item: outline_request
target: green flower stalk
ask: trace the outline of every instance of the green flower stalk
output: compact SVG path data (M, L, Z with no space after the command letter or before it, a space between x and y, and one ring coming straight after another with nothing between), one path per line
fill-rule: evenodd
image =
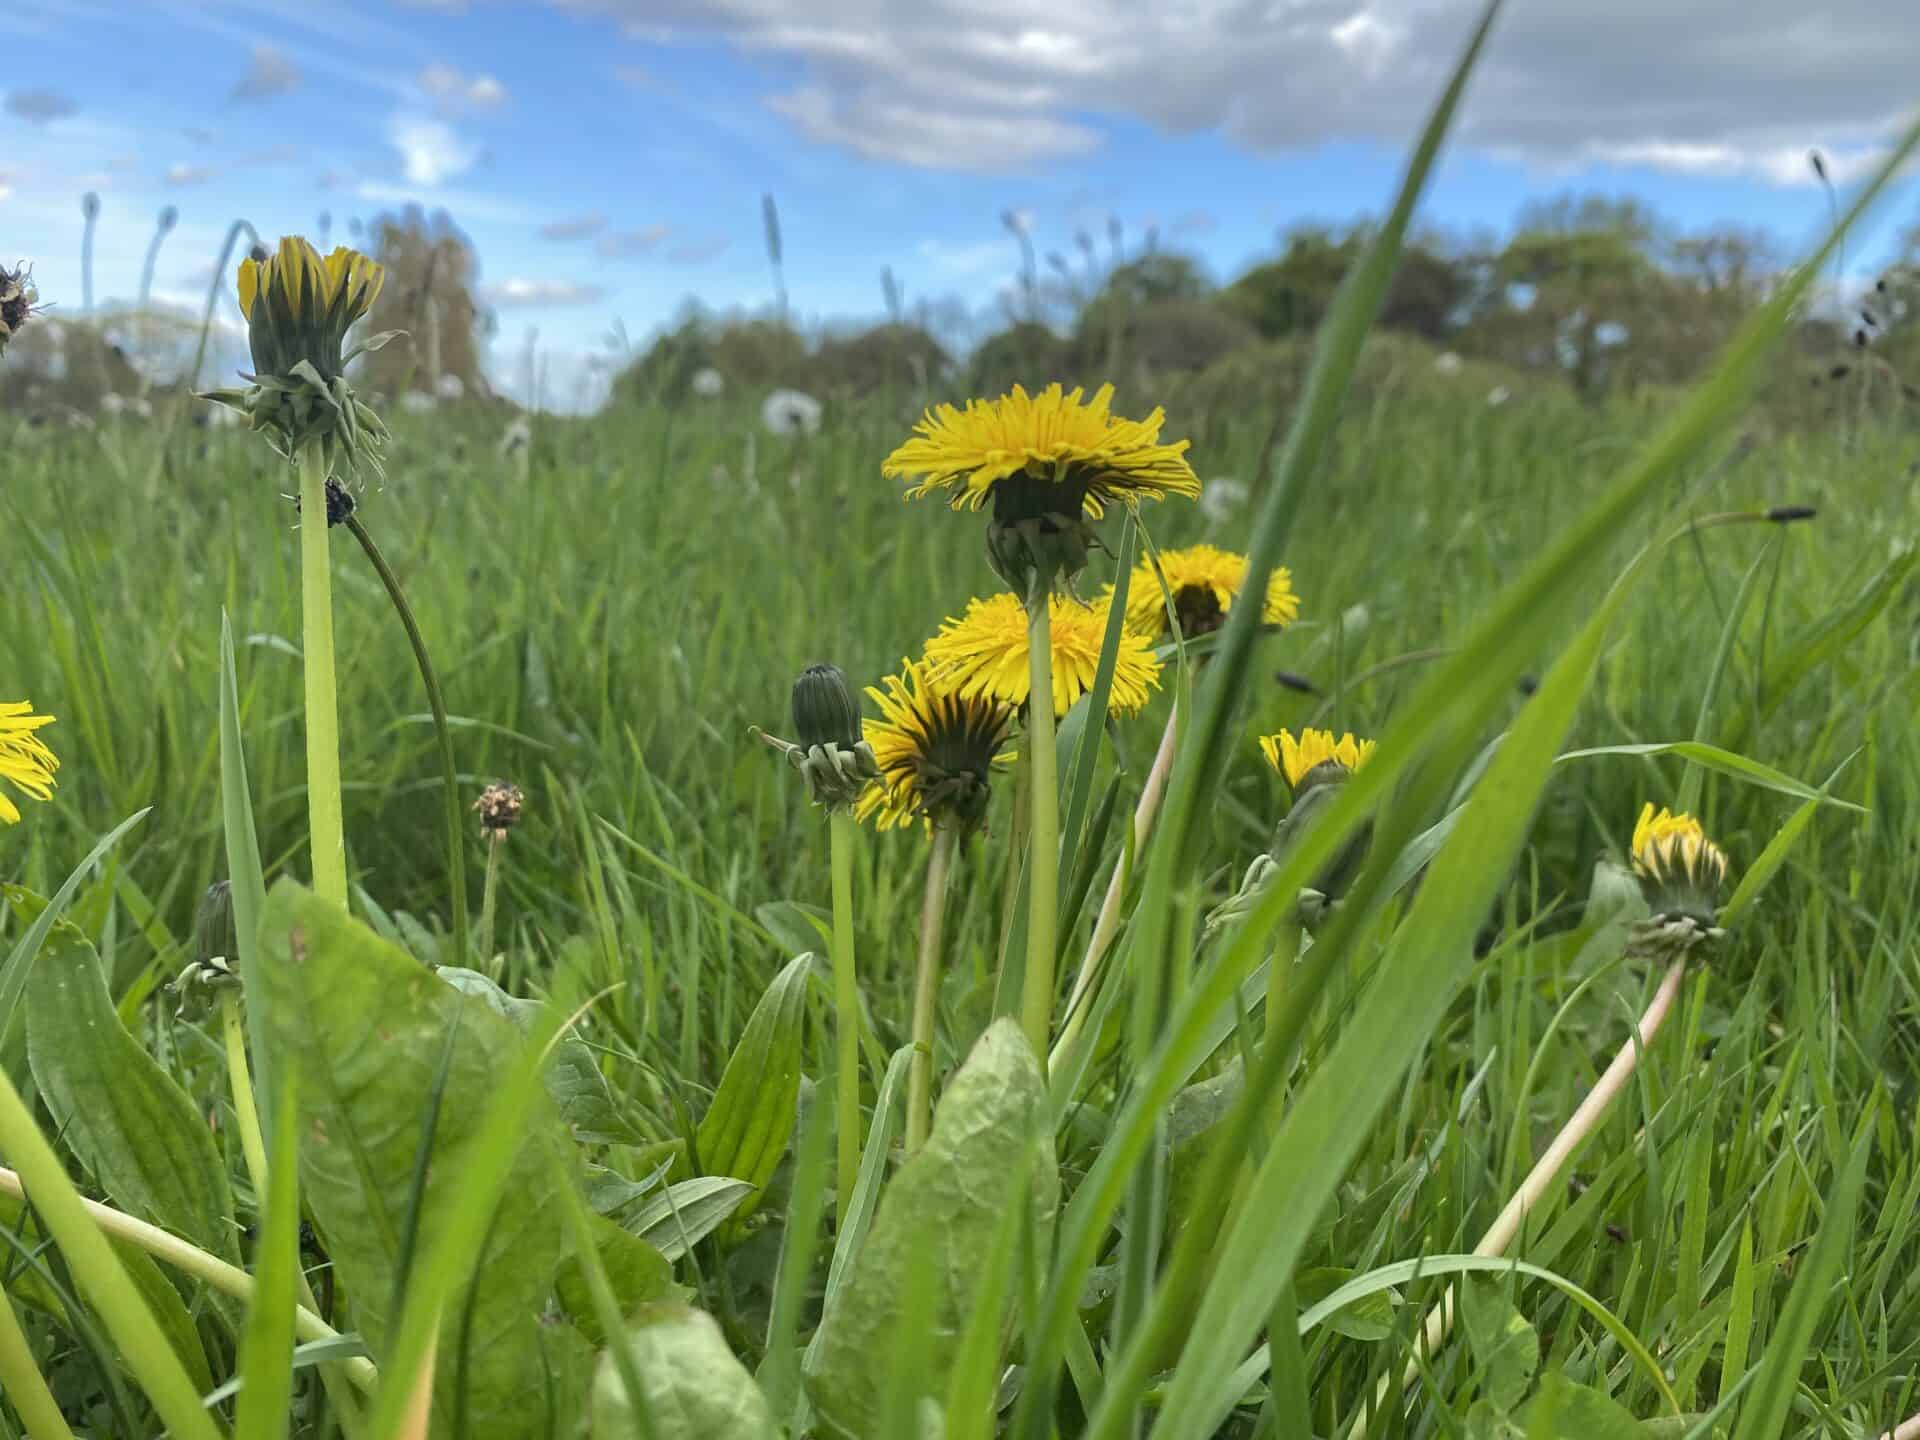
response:
M755 729L754 735L783 753L805 780L811 801L829 811L832 909L832 954L836 1017L836 1111L839 1117L836 1164L837 1217L846 1224L859 1167L861 1144L859 1045L861 1010L854 948L852 886L855 802L880 773L872 747L863 738L859 711L843 670L832 664L817 664L806 668L793 684L791 704L796 741L788 742Z
M477 955L480 965L496 980L500 978L493 963L493 944L501 857L508 835L521 819L524 805L524 794L518 786L499 779L485 787L473 807L480 819L481 837L486 844L488 857L484 880Z
M239 303L248 320L250 348L255 370L246 389L209 392L201 397L239 411L276 451L298 466L299 486L309 824L315 891L344 907L348 899L339 763L339 732L328 532L338 506L328 482L339 463L381 476L381 448L388 435L377 415L351 392L343 371L356 356L386 343L396 331L376 336L351 351L344 350L346 333L369 312L384 282L385 269L363 255L341 247L324 259L304 239L288 237L273 257L243 261L238 276Z

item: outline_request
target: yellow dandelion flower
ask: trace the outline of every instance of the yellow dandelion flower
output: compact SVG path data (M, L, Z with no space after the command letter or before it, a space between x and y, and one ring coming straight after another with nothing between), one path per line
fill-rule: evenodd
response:
M946 682L968 696L987 696L1016 707L1027 705L1031 688L1029 632L1025 610L1017 596L1005 592L970 601L962 618L947 620L926 646L926 657ZM1063 715L1094 686L1110 612L1106 602L1091 604L1056 594L1049 599L1052 680L1055 716ZM1145 638L1122 627L1109 694L1110 713L1127 717L1142 710L1159 681L1162 664Z
M1180 549L1161 551L1158 560L1184 636L1189 639L1218 630L1246 582L1247 557L1209 544L1198 544ZM1141 560L1130 580L1127 604L1127 626L1155 641L1168 631L1166 599L1150 558ZM1299 615L1299 601L1292 587L1290 569L1277 566L1269 577L1262 619L1265 624L1279 626L1292 623Z
M1012 588L1023 591L1031 573L1048 586L1083 569L1092 536L1087 521L1099 517L1108 503L1134 504L1141 498L1198 497L1201 483L1184 455L1191 442L1160 443L1164 412L1157 407L1145 420L1130 420L1111 414L1112 385L1102 385L1089 402L1080 387L1067 392L1056 382L1032 397L1020 386L995 401L970 401L964 411L946 403L926 412L912 437L882 462L883 476L919 481L906 492L912 498L950 490L952 508L981 509L991 497L995 505L987 543L996 570Z
M54 716L34 714L30 702L0 702L0 777L34 799L45 802L51 799L59 760L35 732L55 722ZM11 824L20 822L21 814L4 789L0 787L0 822Z
M1368 760L1376 748L1376 742L1370 739L1357 739L1349 732L1336 739L1331 731L1303 729L1297 740L1289 730L1261 737L1260 744L1267 762L1286 779L1290 787L1297 791L1306 777L1321 766L1330 764L1348 772L1354 771Z
M344 377L347 366L361 353L378 348L399 332L371 336L350 352L345 345L347 333L370 312L384 285L385 268L365 255L341 246L325 258L304 238L286 237L273 255L243 260L238 272L238 300L247 320L253 371L248 389L208 392L204 398L247 414L253 429L266 433L277 449L289 456L309 442L324 446L330 462L336 449L351 463L379 471L379 445L387 437L383 424L369 407L355 398Z
M907 826L916 820L967 830L984 818L990 797L989 783L993 768L1010 760L1011 752L1003 752L1013 721L1013 708L987 695L965 696L941 680L927 662L903 660L903 672L885 677L884 688L868 687L866 692L881 710L883 719L863 721L864 738L872 750L881 775L862 794L855 807L856 819L872 819L881 830Z
M1659 887L1675 887L1679 882L1709 898L1724 884L1728 869L1727 854L1707 838L1701 824L1689 814L1676 814L1647 802L1643 807L1635 827L1631 845L1632 863L1637 874Z

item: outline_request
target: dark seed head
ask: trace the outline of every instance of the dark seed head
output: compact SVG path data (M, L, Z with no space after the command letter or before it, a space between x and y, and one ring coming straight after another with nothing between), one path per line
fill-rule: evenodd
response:
M1781 524L1813 519L1817 513L1816 507L1808 505L1782 505L1773 507L1767 511L1766 517L1769 521Z

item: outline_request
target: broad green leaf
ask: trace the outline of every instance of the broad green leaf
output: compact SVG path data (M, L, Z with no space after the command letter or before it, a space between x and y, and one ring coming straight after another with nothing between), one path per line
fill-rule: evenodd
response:
M804 953L831 944L831 913L818 907L787 900L768 902L755 907L754 915L779 946L791 954Z
M622 1217L622 1225L654 1247L670 1261L676 1261L740 1210L747 1200L759 1193L758 1188L742 1180L717 1176L702 1176L670 1185Z
M596 1061L592 1048L571 1027L556 1043L544 1074L546 1088L564 1125L575 1140L582 1143L643 1144L645 1139L620 1113L612 1087ZM442 966L436 973L454 987L482 999L497 1012L513 1020L525 1035L547 1011L547 1002L510 995L489 977L469 969Z
M1529 1390L1541 1357L1537 1332L1512 1303L1500 1282L1470 1276L1464 1277L1459 1292L1464 1330L1475 1361L1480 1394L1500 1411L1512 1412Z
M651 1440L772 1440L777 1433L768 1403L749 1372L734 1355L717 1324L708 1314L682 1305L656 1304L644 1307L634 1318L623 1342L645 1391L638 1408L632 1404L612 1354L603 1355L594 1387L592 1411L592 1440L632 1440L643 1433ZM636 1407L645 1413L646 1428L640 1428Z
M58 920L95 864L109 852L119 839L150 812L143 808L99 840L80 864L72 871L49 902L30 897L42 907L33 912L31 922L0 964L0 1063L4 1063L10 1074L22 1073L15 1068L19 1042L14 1027L15 1016L32 962L52 925ZM0 885L0 898L29 897L31 893L17 886Z
M890 1354L907 1305L906 1284L914 1265L924 1266L932 1288L931 1323L925 1338L926 1369L917 1378L926 1395L941 1396L975 1301L986 1279L981 1261L992 1252L1008 1196L1027 1184L1037 1233L1048 1234L1059 1197L1050 1114L1037 1062L1016 1021L1002 1017L987 1030L940 1099L928 1143L904 1164L883 1194L871 1231L852 1264L850 1278L825 1315L806 1361L806 1385L825 1433L860 1440L878 1435L890 1378L875 1357Z
M335 906L285 879L269 894L260 940L276 1042L297 1059L302 1178L306 1196L350 1305L349 1319L383 1357L393 1317L387 1314L421 1135L421 1108L436 1084L450 1027L459 1025L426 1169L418 1232L427 1246L443 1238L469 1153L482 1141L490 1103L509 1079L524 1045L518 1028L483 1001L463 994ZM526 1435L547 1412L547 1367L540 1346L541 1319L561 1260L563 1230L554 1220L554 1196L571 1161L552 1115L538 1110L520 1135L473 1274L476 1286L450 1295L443 1314L442 1347L454 1357L470 1307L465 1359L469 1411L475 1440ZM447 1414L459 1366L450 1359L436 1368L436 1412Z
M756 1209L789 1144L796 1121L800 1082L806 982L814 957L804 953L788 963L772 981L754 1009L722 1075L721 1082L697 1132L698 1160L703 1175L742 1180L756 1187L754 1194L743 1198L723 1238Z
M157 1224L228 1260L238 1260L233 1203L226 1170L210 1133L192 1100L120 1024L94 949L75 927L61 921L50 930L29 975L26 992L29 1063L60 1139L119 1207Z
M597 1252L623 1315L632 1315L642 1306L675 1297L670 1261L656 1248L614 1223L596 1215L589 1218ZM599 1322L577 1252L562 1262L556 1281L556 1296L580 1333L598 1347L608 1340Z
M1545 1378L1537 1395L1527 1407L1527 1440L1647 1440L1649 1432L1627 1409L1597 1391L1550 1372Z

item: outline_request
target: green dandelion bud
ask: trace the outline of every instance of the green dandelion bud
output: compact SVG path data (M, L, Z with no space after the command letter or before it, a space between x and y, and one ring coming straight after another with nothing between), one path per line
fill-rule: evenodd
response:
M834 664L818 664L807 667L795 681L792 693L792 716L798 744L809 751L817 746L857 747L861 742L860 715L844 672Z
M880 773L872 748L862 736L860 719L843 672L833 665L810 666L795 682L792 694L793 719L799 742L787 741L752 726L751 734L784 755L805 781L811 802L829 810L849 808Z
M239 304L247 318L253 368L248 389L209 392L200 397L241 412L281 455L291 459L307 444L320 446L330 470L339 462L381 476L381 452L389 434L377 414L354 395L345 378L346 367L360 355L380 348L401 332L391 331L370 337L351 350L344 348L347 332L369 313L385 281L384 267L344 246L323 259L306 240L289 236L270 257L251 256L239 266Z
M230 881L220 881L206 889L196 910L194 933L195 957L168 986L180 997L177 1013L182 1019L196 1012L222 987L238 985L238 941Z

